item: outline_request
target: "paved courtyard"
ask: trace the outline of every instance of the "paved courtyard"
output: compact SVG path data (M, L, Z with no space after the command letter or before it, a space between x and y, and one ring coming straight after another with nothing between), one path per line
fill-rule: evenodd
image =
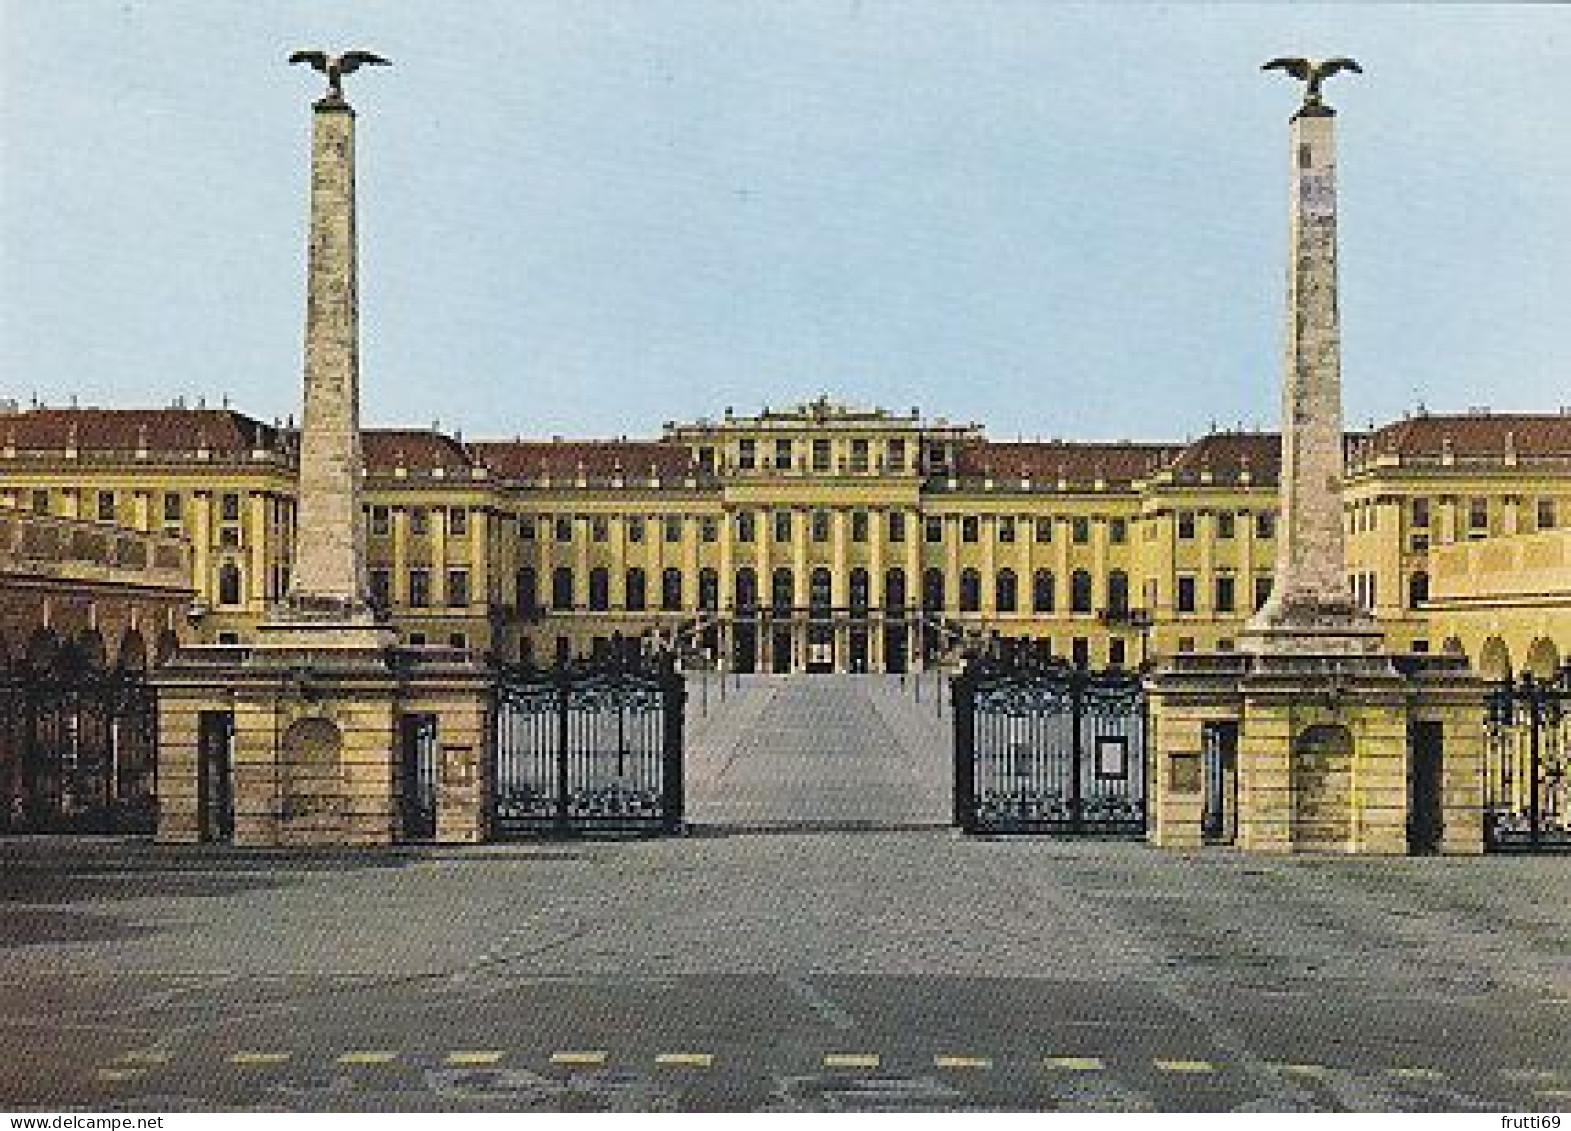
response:
M819 1110L1567 1110L1571 1094L1571 857L1363 859L1160 853L1135 843L960 839L943 826L948 776L935 785L917 765L944 769L936 704L893 681L759 679L699 704L692 757L695 835L673 840L573 842L294 856L204 848L161 850L141 841L17 839L0 843L0 1106L150 1109ZM858 808L847 774L874 800Z

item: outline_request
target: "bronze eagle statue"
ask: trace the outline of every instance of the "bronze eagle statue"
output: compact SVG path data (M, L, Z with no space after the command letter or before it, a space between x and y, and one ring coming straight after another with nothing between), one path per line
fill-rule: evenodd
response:
M1262 70L1280 69L1292 77L1307 83L1305 105L1321 105L1321 85L1324 80L1344 70L1362 74L1362 69L1356 61L1347 57L1338 57L1322 60L1316 60L1299 57L1280 57L1271 60L1263 65Z
M323 51L298 50L291 54L288 60L290 64L306 63L326 75L329 84L328 99L343 101L342 79L344 75L351 73L365 65L387 66L391 65L389 60L373 53L361 50L351 50L334 57Z

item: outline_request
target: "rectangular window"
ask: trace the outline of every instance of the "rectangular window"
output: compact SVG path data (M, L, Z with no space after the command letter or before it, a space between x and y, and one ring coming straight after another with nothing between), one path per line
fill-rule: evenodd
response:
M927 517L924 521L924 533L925 541L929 543L940 543L943 539L943 520L938 517Z
M738 467L743 470L753 470L756 463L756 448L755 441L749 437L739 440L738 455Z
M112 521L116 518L116 498L113 491L99 491L97 495L97 512L99 520Z
M813 512L811 520L811 537L814 542L827 542L830 536L830 517L828 511L818 510Z
M368 571L369 596L372 607L383 610L389 608L391 604L391 579L390 570L383 568L373 568Z
M1257 512L1255 518L1256 536L1261 539L1273 539L1275 532L1275 513L1268 511Z
M775 442L774 465L777 470L790 470L792 466L792 441L787 438L778 438Z
M1477 535L1487 532L1489 524L1489 500L1485 497L1474 497L1469 500L1468 519L1468 526L1470 535Z
M1555 498L1539 498L1536 504L1536 529L1541 530L1550 530L1555 528L1557 524L1556 502Z
M470 602L470 583L469 571L464 568L453 568L448 570L446 575L447 587L447 606L457 608L467 607Z
M568 516L562 516L555 519L554 524L554 538L559 543L570 543L573 539L573 531L574 523L572 518Z
M1127 520L1123 518L1112 518L1109 523L1109 541L1113 544L1123 544L1127 542Z
M1430 503L1427 497L1413 497L1410 503L1410 520L1412 527L1427 528L1430 524Z
M220 528L219 535L219 545L226 548L239 548L241 543L240 532L239 528L235 526L225 526Z
M1126 662L1126 642L1118 638L1114 638L1109 641L1109 664L1114 667L1122 667Z
M430 585L430 571L421 567L409 570L408 578L409 586L408 603L411 608L424 608L429 607L431 598Z
M537 537L535 520L531 517L520 517L518 523L519 540L524 541L534 541Z
M1254 587L1254 604L1256 611L1264 607L1270 596L1273 582L1269 575L1256 576Z
M752 512L740 511L735 515L736 538L739 543L752 543L755 538L755 527L756 519Z
M603 543L609 541L609 522L607 517L598 515L591 518L591 537L594 542ZM627 522L627 535L630 542L641 542L643 537L642 519L630 518Z
M865 473L869 468L869 441L865 439L853 439L851 445L851 471L858 473Z
M1230 511L1221 511L1216 514L1216 538L1223 540L1233 539L1235 535L1235 514Z
M1180 576L1177 580L1177 611L1181 613L1192 613L1196 611L1196 579L1192 576Z
M448 646L453 649L458 650L466 650L468 646L467 635L459 631L448 635Z
M1231 613L1235 611L1236 605L1235 580L1233 576L1222 575L1215 578L1215 610L1220 613Z
M1193 653L1196 649L1195 637L1179 637L1177 645L1177 650L1181 653Z
M664 530L664 539L667 544L676 544L681 542L683 521L680 516L667 516L664 520L663 526Z
M781 543L789 542L792 537L792 525L793 519L792 512L787 510L775 511L773 518L774 537L775 541Z
M852 511L851 522L851 541L858 543L864 543L868 541L869 535L869 517L866 511Z
M224 493L221 497L221 520L225 522L236 522L240 520L240 495L236 493Z
M1007 544L1014 543L1016 535L1016 519L1012 516L1000 516L997 520L997 533L999 542Z
M1048 543L1052 541L1053 523L1052 518L1038 518L1035 522L1035 542L1040 543Z
M700 523L700 532L701 540L706 543L715 543L718 539L718 521L712 517L703 517Z
M183 509L183 496L176 492L168 492L163 495L163 513L164 521L176 523L182 521Z
M893 439L888 442L887 449L887 458L890 471L899 472L905 470L906 458L905 442L901 439Z
M814 439L812 443L812 470L816 472L826 472L830 470L831 462L831 451L830 442L826 439Z
M1071 527L1072 531L1072 541L1077 544L1085 544L1089 542L1090 526L1090 520L1083 516L1077 516L1072 519Z
M34 489L32 493L32 511L37 514L48 514L50 509L50 495L48 489Z
M411 535L422 536L427 535L429 531L429 514L426 508L419 507L411 509L409 527Z
M1182 540L1192 540L1195 536L1195 514L1191 511L1180 511L1177 515L1177 537Z
M448 529L450 534L454 536L467 536L469 513L466 508L451 508L448 512Z
M713 473L715 464L715 452L713 447L703 446L698 449L698 464L701 471L707 473Z
M1411 552L1416 553L1423 553L1428 551L1430 542L1428 534L1412 534L1410 541Z
M979 519L975 516L963 516L961 522L961 533L962 541L966 543L977 543L979 539Z
M370 535L381 537L389 535L390 525L389 509L385 506L378 505L371 508L370 519Z
M893 543L901 543L905 541L906 533L906 517L904 513L899 511L891 511L888 515L888 540Z

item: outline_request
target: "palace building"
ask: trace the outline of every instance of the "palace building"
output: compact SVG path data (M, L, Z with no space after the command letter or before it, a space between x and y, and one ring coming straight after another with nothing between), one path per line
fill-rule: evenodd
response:
M1220 431L1191 442L1010 442L990 439L981 426L818 402L666 426L654 440L472 440L431 430L367 429L363 437L370 590L406 644L460 648L510 661L544 662L638 638L678 647L689 661L741 672L906 671L942 663L995 637L1030 638L1077 665L1132 667L1160 653L1227 650L1270 589L1275 553L1277 435ZM1552 669L1571 655L1571 416L1473 413L1420 415L1347 437L1346 512L1350 592L1377 617L1393 650L1462 652L1489 673ZM296 521L297 432L226 408L108 409L0 408L0 506L183 539L195 601L188 618L199 640L246 644L287 585Z

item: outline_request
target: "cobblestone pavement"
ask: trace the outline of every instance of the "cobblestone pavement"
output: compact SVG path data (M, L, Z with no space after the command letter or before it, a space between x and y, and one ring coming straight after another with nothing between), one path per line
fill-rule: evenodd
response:
M1136 843L960 838L941 828L846 825L842 799L795 798L740 827L708 824L688 838L282 856L214 848L160 849L138 840L0 840L0 1108L478 1110L1568 1110L1571 1095L1571 857L1364 859L1158 852ZM734 704L754 721L705 720L713 766L740 743L752 756L802 762L782 780L827 776L841 735L942 733L931 700L890 684L818 691L819 767L783 734L797 682L746 681ZM900 771L871 755L857 772L903 796ZM890 809L874 825L903 825L912 812Z

